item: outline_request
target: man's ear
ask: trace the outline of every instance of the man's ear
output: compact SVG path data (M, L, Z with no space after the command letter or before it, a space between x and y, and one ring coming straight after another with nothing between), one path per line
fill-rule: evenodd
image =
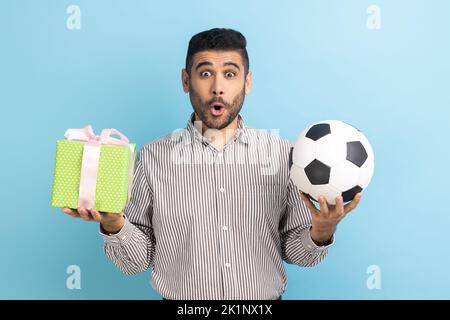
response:
M245 93L247 96L250 92L252 84L252 73L253 72L249 71L246 77L245 84Z
M189 76L186 69L184 67L182 70L182 81L183 91L186 93L190 92L189 91Z

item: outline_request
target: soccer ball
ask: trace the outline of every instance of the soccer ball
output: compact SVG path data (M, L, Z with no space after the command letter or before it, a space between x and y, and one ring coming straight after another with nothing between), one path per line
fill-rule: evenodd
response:
M350 202L358 192L363 191L368 185L372 177L374 169L374 156L372 148L364 134L357 129L341 121L335 120L326 120L311 125L300 133L290 153L290 177L295 185L311 199L318 202L319 195L323 195L328 203L334 205L336 196L342 195L344 203Z

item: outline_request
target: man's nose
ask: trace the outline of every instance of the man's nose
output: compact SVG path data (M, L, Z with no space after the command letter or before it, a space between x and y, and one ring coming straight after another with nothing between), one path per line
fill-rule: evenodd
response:
M212 87L212 91L213 95L218 96L220 96L224 94L223 82L219 79L216 78L214 82Z

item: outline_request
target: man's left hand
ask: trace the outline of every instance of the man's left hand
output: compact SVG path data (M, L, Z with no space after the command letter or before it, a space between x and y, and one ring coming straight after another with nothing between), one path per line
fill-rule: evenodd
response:
M330 241L336 229L338 223L351 211L356 208L362 196L361 192L356 194L352 201L344 206L342 196L336 196L336 205L331 205L327 203L324 196L319 196L319 200L320 210L318 210L308 197L303 193L301 191L301 197L310 211L312 216L311 225L311 237L314 242L319 245L325 244Z

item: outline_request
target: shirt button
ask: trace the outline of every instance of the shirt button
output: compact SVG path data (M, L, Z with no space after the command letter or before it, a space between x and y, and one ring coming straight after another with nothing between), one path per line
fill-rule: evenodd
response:
M226 264L225 262L225 266L228 268L232 267L231 266L231 264L227 262Z
M219 189L221 193L222 193L226 190L222 187Z
M222 230L227 231L228 229L228 227L227 226L223 226L222 229Z

